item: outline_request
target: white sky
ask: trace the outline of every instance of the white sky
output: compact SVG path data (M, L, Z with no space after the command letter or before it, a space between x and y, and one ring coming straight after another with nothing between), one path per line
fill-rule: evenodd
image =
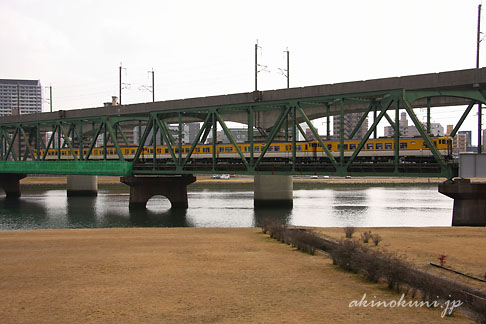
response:
M272 1L193 0L165 1L77 0L0 0L0 78L40 79L44 87L52 84L54 110L98 107L118 93L118 68L123 62L123 82L131 84L130 88L123 91L123 104L151 101L151 92L138 90L142 86L152 84L148 72L154 68L156 101L254 91L254 45L257 38L262 50L259 55L260 63L268 66L271 73L259 73L259 91L286 87L286 80L278 70L286 65L284 50L288 47L290 54L290 85L295 87L463 69L475 67L476 51L477 9L480 0L424 0ZM445 125L458 120L461 108L456 107L449 110L432 110L432 120ZM475 111L461 129L473 129L473 142L477 141ZM483 46L480 62L486 64L486 50ZM486 19L483 19L483 30L486 30Z

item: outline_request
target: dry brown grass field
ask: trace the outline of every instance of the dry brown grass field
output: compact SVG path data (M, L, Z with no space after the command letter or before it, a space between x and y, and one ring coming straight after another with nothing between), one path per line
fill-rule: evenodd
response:
M427 271L456 280L461 281L480 289L486 290L486 283L478 281L431 266L430 262L440 264L438 257L446 254L445 266L466 274L485 279L486 273L486 228L482 227L428 227L416 228L404 227L402 228L357 228L352 238L359 239L363 231L370 231L381 236L383 240L377 247L370 241L367 245L373 248L382 248L403 257L418 268ZM345 235L342 228L320 228L315 231L335 239L343 239Z
M348 308L351 301L360 300L365 292L370 300L399 300L399 295L386 289L382 285L370 283L359 276L340 270L325 256L304 254L261 233L259 229L232 229L156 228L140 229L123 229L0 231L0 319L2 323L316 323L472 323L469 319L457 313L452 317L441 318L441 309L411 308ZM383 231L384 245L393 243L392 239Z

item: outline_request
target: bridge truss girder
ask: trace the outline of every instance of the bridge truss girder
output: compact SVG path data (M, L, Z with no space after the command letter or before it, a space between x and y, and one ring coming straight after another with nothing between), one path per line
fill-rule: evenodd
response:
M307 98L296 100L289 100L174 110L156 111L141 115L123 116L88 117L35 122L0 124L0 173L94 174L103 175L164 174L221 173L260 174L314 174L344 176L348 175L417 176L440 176L450 178L454 177L454 169L441 155L433 144L428 131L419 121L412 108L415 101L439 97L454 97L469 100L469 104L454 130L455 134L474 104L486 104L485 93L482 89L427 91L408 91L398 89L394 90ZM399 142L400 138L398 109L404 109L420 133L435 160L435 168L424 170L419 166L408 171L400 160ZM354 163L372 133L376 136L377 125L384 117L394 129L395 148L393 164L376 171L371 171ZM344 149L344 106L357 104L368 107L356 128L351 135L353 139L369 112L374 112L373 124L350 157L346 160ZM306 111L310 107L329 119L331 107L338 108L341 127L339 156L335 157L327 148L326 142L329 137L329 122L326 141L319 136ZM297 132L304 133L300 123L305 123L325 153L324 163L320 162L302 167L297 158ZM243 153L227 125L233 114L246 115L250 149ZM254 130L257 125L255 117L269 112L277 116L272 127L267 129L264 149L260 152L254 152ZM270 145L283 136L292 146L287 163L270 165L265 161ZM217 128L224 132L236 152L236 159L223 167L217 151ZM188 119L201 122L202 126L193 142L184 144L190 146L189 151L183 153L181 140L183 121ZM206 141L211 133L212 156L209 163L202 165L192 158L197 145ZM122 152L123 146L131 145L125 133L127 127L139 129L138 145L133 158L127 159ZM157 136L168 145L170 159L162 160L156 156ZM177 124L178 141L173 137L168 124ZM94 157L92 153L97 144L102 148L103 156ZM63 159L61 152L64 148L69 150L69 160ZM55 148L58 154L55 160L46 153ZM153 153L150 157L144 153L144 147L151 147ZM109 149L117 156L116 160L108 160ZM389 114L395 110L395 121Z

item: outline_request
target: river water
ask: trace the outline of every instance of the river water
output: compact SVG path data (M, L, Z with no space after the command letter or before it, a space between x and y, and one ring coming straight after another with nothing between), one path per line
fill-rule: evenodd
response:
M76 197L68 198L64 189L45 189L25 190L18 201L11 201L0 197L0 229L93 228L122 227L256 227L263 218L270 217L292 225L327 227L353 226L358 227L419 226L451 226L453 200L437 192L437 185L430 186L360 187L294 188L294 207L290 209L270 209L254 210L253 205L253 192L251 187L233 188L221 188L213 186L206 188L198 188L188 191L189 210L171 210L169 201L163 197L154 197L148 202L146 211L129 211L128 206L129 195L126 189L116 188L99 190L98 196L93 198Z

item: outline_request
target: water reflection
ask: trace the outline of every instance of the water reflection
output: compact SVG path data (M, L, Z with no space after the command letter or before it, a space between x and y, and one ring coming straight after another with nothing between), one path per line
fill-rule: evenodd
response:
M271 208L273 209L267 208L254 208L253 222L252 227L259 227L264 219L269 219L278 223L281 224L287 225L291 223L292 208Z
M353 224L362 223L366 216L368 211L368 207L367 202L368 198L367 190L337 190L335 196L335 204L332 205L332 213L335 219L339 219L339 221L346 223L346 226L352 226Z
M47 215L45 207L40 203L23 198L4 198L0 198L0 229L6 229L43 228L47 220Z
M96 205L97 201L97 197L79 197L75 196L73 197L67 197L67 210L66 215L69 226L74 228L93 227L97 227L97 220L96 216L97 214Z
M150 210L129 210L129 219L131 226L138 227L195 227L192 223L187 220L187 209L171 209L161 212L154 212Z
M25 192L22 198L15 200L0 198L0 229L73 228L96 227L246 227L259 226L263 218L270 218L285 224L305 226L450 226L452 215L452 200L438 193L436 185L428 187L386 187L315 189L294 190L294 205L292 209L279 208L265 209L253 209L253 190L200 189L188 192L189 210L170 210L170 202L164 197L156 196L149 201L146 210L128 210L129 193L125 190L100 190L97 197L67 197L64 190L31 191Z

